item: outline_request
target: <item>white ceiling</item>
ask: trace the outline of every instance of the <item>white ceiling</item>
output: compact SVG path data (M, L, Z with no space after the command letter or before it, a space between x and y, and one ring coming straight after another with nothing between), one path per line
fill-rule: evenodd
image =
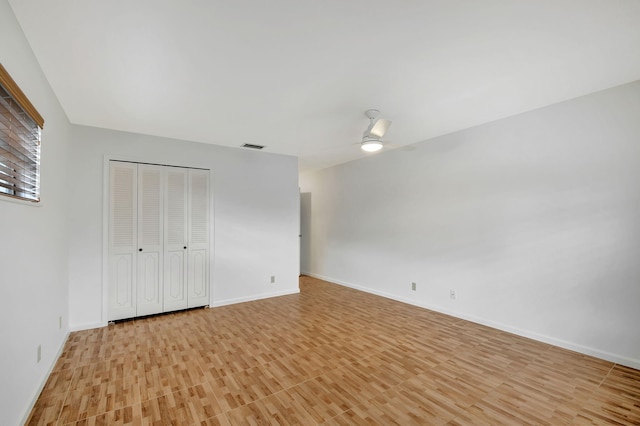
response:
M245 143L265 145L265 151L300 157L300 170L318 169L363 157L358 144L368 123L364 110L377 107L393 123L386 137L397 147L640 79L640 0L315 0L228 1L212 0L55 0L9 0L44 72L72 123L237 147Z

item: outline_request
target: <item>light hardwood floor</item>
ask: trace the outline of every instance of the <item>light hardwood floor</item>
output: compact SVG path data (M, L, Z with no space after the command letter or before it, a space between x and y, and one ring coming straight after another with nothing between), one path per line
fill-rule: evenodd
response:
M211 309L202 309L124 322L104 328L72 333L27 423L32 424L120 425L227 425L255 424L335 425L370 424L428 425L529 424L640 424L640 371L544 344L437 313L307 277L301 277L299 294Z

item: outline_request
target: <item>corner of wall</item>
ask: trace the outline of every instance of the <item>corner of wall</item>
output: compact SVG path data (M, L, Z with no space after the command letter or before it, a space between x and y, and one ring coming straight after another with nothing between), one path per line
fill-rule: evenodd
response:
M56 365L58 360L64 349L66 343L71 332L67 331L64 338L61 343L61 344L52 360L50 365L41 378L39 387L35 390L30 400L25 407L23 416L21 424L26 424L37 401L47 382L48 378L51 374Z

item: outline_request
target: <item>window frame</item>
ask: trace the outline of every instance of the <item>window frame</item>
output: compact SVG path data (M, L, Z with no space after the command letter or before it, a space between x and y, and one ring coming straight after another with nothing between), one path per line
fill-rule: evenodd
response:
M35 158L31 164L35 165L35 170L32 177L35 179L35 186L37 193L32 197L17 195L0 191L0 199L9 199L25 201L33 203L40 203L40 162L41 158L40 147L40 133L44 126L44 120L26 96L0 62L0 85L9 96L26 115L33 122L28 124L37 126L37 132L38 136L35 145L37 149L35 154ZM13 142L17 141L24 150L30 150L34 145L25 142L24 138L16 138ZM7 147L13 144L6 142ZM27 130L35 130L30 127Z

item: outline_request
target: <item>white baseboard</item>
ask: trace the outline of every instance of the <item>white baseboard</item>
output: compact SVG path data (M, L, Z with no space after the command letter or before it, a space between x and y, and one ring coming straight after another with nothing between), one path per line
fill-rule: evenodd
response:
M34 393L33 393L29 403L25 408L21 424L26 424L27 420L37 401L39 397L61 354L63 350L70 333L68 330L58 349L55 356L52 361L49 367L40 381L40 384Z
M70 331L72 332L85 330L104 327L108 325L108 323L98 322L90 322L92 323L70 324Z
M299 289L285 291L268 293L267 293L239 298L229 299L217 301L213 301L209 306L214 307L224 306L239 303L286 295L299 293ZM70 331L72 332L85 330L104 327L108 325L108 323L98 322L90 322L92 323L70 324Z
M209 307L218 307L240 303L254 301L274 297L276 297L294 294L298 294L300 292L299 288L294 290L290 290L278 292L266 293L239 298L227 299L222 300L214 301L213 300Z
M430 310L475 323L545 343L615 363L636 369L640 369L640 359L635 359L589 347L572 342L513 327L508 325L483 318L465 314L447 309L439 306L424 304L388 293L379 291L340 280L312 273L303 273L306 275L344 286L404 303Z

